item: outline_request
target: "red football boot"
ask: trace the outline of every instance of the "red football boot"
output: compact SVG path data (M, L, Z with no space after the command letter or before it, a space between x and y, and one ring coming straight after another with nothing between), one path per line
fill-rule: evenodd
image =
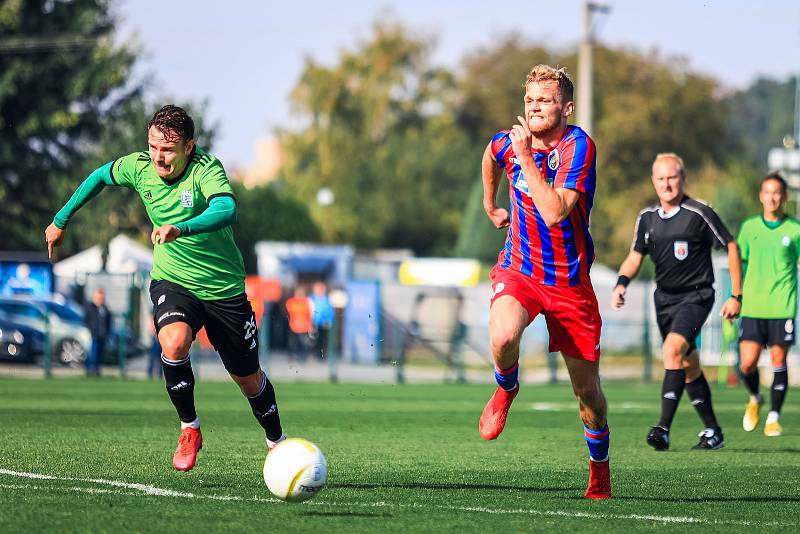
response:
M609 461L601 462L596 462L590 459L590 472L589 483L585 495L586 498L593 499L608 499L612 497L610 474Z
M484 409L479 422L479 432L481 437L486 440L491 440L495 439L500 435L504 428L509 408L519 391L519 384L513 390L507 391L498 386L496 390Z
M197 453L202 447L202 435L199 429L195 429L191 427L187 427L182 430L178 445L173 457L173 465L176 470L185 471L191 470L195 465Z

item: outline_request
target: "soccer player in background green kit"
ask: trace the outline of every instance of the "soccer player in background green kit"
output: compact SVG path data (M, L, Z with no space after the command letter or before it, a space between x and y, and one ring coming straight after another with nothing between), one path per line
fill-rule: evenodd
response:
M234 242L231 224L236 220L236 207L233 192L221 162L195 145L193 120L183 109L168 104L157 111L147 126L149 152L136 152L103 165L86 178L45 231L49 255L62 240L68 220L77 210L106 186L123 186L137 191L153 224L151 236L154 252L150 291L154 324L162 349L162 362L167 391L181 421L181 435L173 459L174 469L188 471L194 467L197 453L202 446L202 436L194 402L194 377L188 351L198 331L205 326L209 339L219 354L226 369L248 399L254 415L266 432L267 447L271 448L284 439L273 387L260 367L258 357L258 338L254 313L245 293L243 259Z
M743 417L744 431L753 431L759 423L759 412L764 399L759 391L758 361L764 346L769 347L773 372L773 381L771 391L771 408L764 427L764 435L774 437L782 434L779 416L788 386L786 359L790 346L794 343L795 318L797 306L797 266L800 255L800 222L784 213L784 205L787 198L787 184L779 174L769 174L762 181L759 196L763 209L762 214L748 219L743 223L737 240L746 269L744 281L740 339L741 377L751 395Z

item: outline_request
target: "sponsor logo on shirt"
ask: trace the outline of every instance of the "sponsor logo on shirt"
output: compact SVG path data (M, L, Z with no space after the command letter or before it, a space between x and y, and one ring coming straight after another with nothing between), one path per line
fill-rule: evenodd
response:
M547 164L549 169L554 171L559 167L560 161L560 155L559 150L555 149L549 153L547 160Z
M184 207L193 207L193 199L191 191L187 190L183 190L181 193L181 205Z
M514 184L514 187L524 193L529 195L529 189L528 185L526 181L522 176L521 174Z
M681 261L685 260L688 256L689 252L688 247L688 241L674 241L674 254L675 258Z

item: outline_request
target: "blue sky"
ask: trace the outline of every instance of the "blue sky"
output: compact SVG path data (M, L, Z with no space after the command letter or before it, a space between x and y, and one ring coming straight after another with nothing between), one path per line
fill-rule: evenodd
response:
M205 0L122 0L117 9L121 20L120 38L135 39L142 56L138 74L158 81L152 92L158 96L167 95L183 101L209 101L209 118L220 124L213 152L229 167L245 166L255 158L255 141L269 135L275 127L293 125L288 95L300 75L306 56L327 64L335 62L339 51L369 37L373 22L385 16L403 22L413 31L438 37L433 61L453 68L468 53L514 30L533 40L563 50L575 48L580 38L582 0L503 2L468 0L327 1L321 0L282 1L232 0L225 2ZM606 44L687 57L692 69L716 77L728 88L742 88L759 75L784 79L800 71L800 2L793 0L744 1L740 0L674 0L666 1L606 0L612 11L600 19L597 37Z

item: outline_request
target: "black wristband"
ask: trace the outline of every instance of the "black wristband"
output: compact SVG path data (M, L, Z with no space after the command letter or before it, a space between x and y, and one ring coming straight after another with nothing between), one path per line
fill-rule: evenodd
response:
M628 286L630 282L630 278L627 276L623 275L619 275L616 286L617 285L623 285L621 286L626 287Z
M743 299L741 294L737 295L733 295L732 293L731 297L738 301L740 303L741 303Z

